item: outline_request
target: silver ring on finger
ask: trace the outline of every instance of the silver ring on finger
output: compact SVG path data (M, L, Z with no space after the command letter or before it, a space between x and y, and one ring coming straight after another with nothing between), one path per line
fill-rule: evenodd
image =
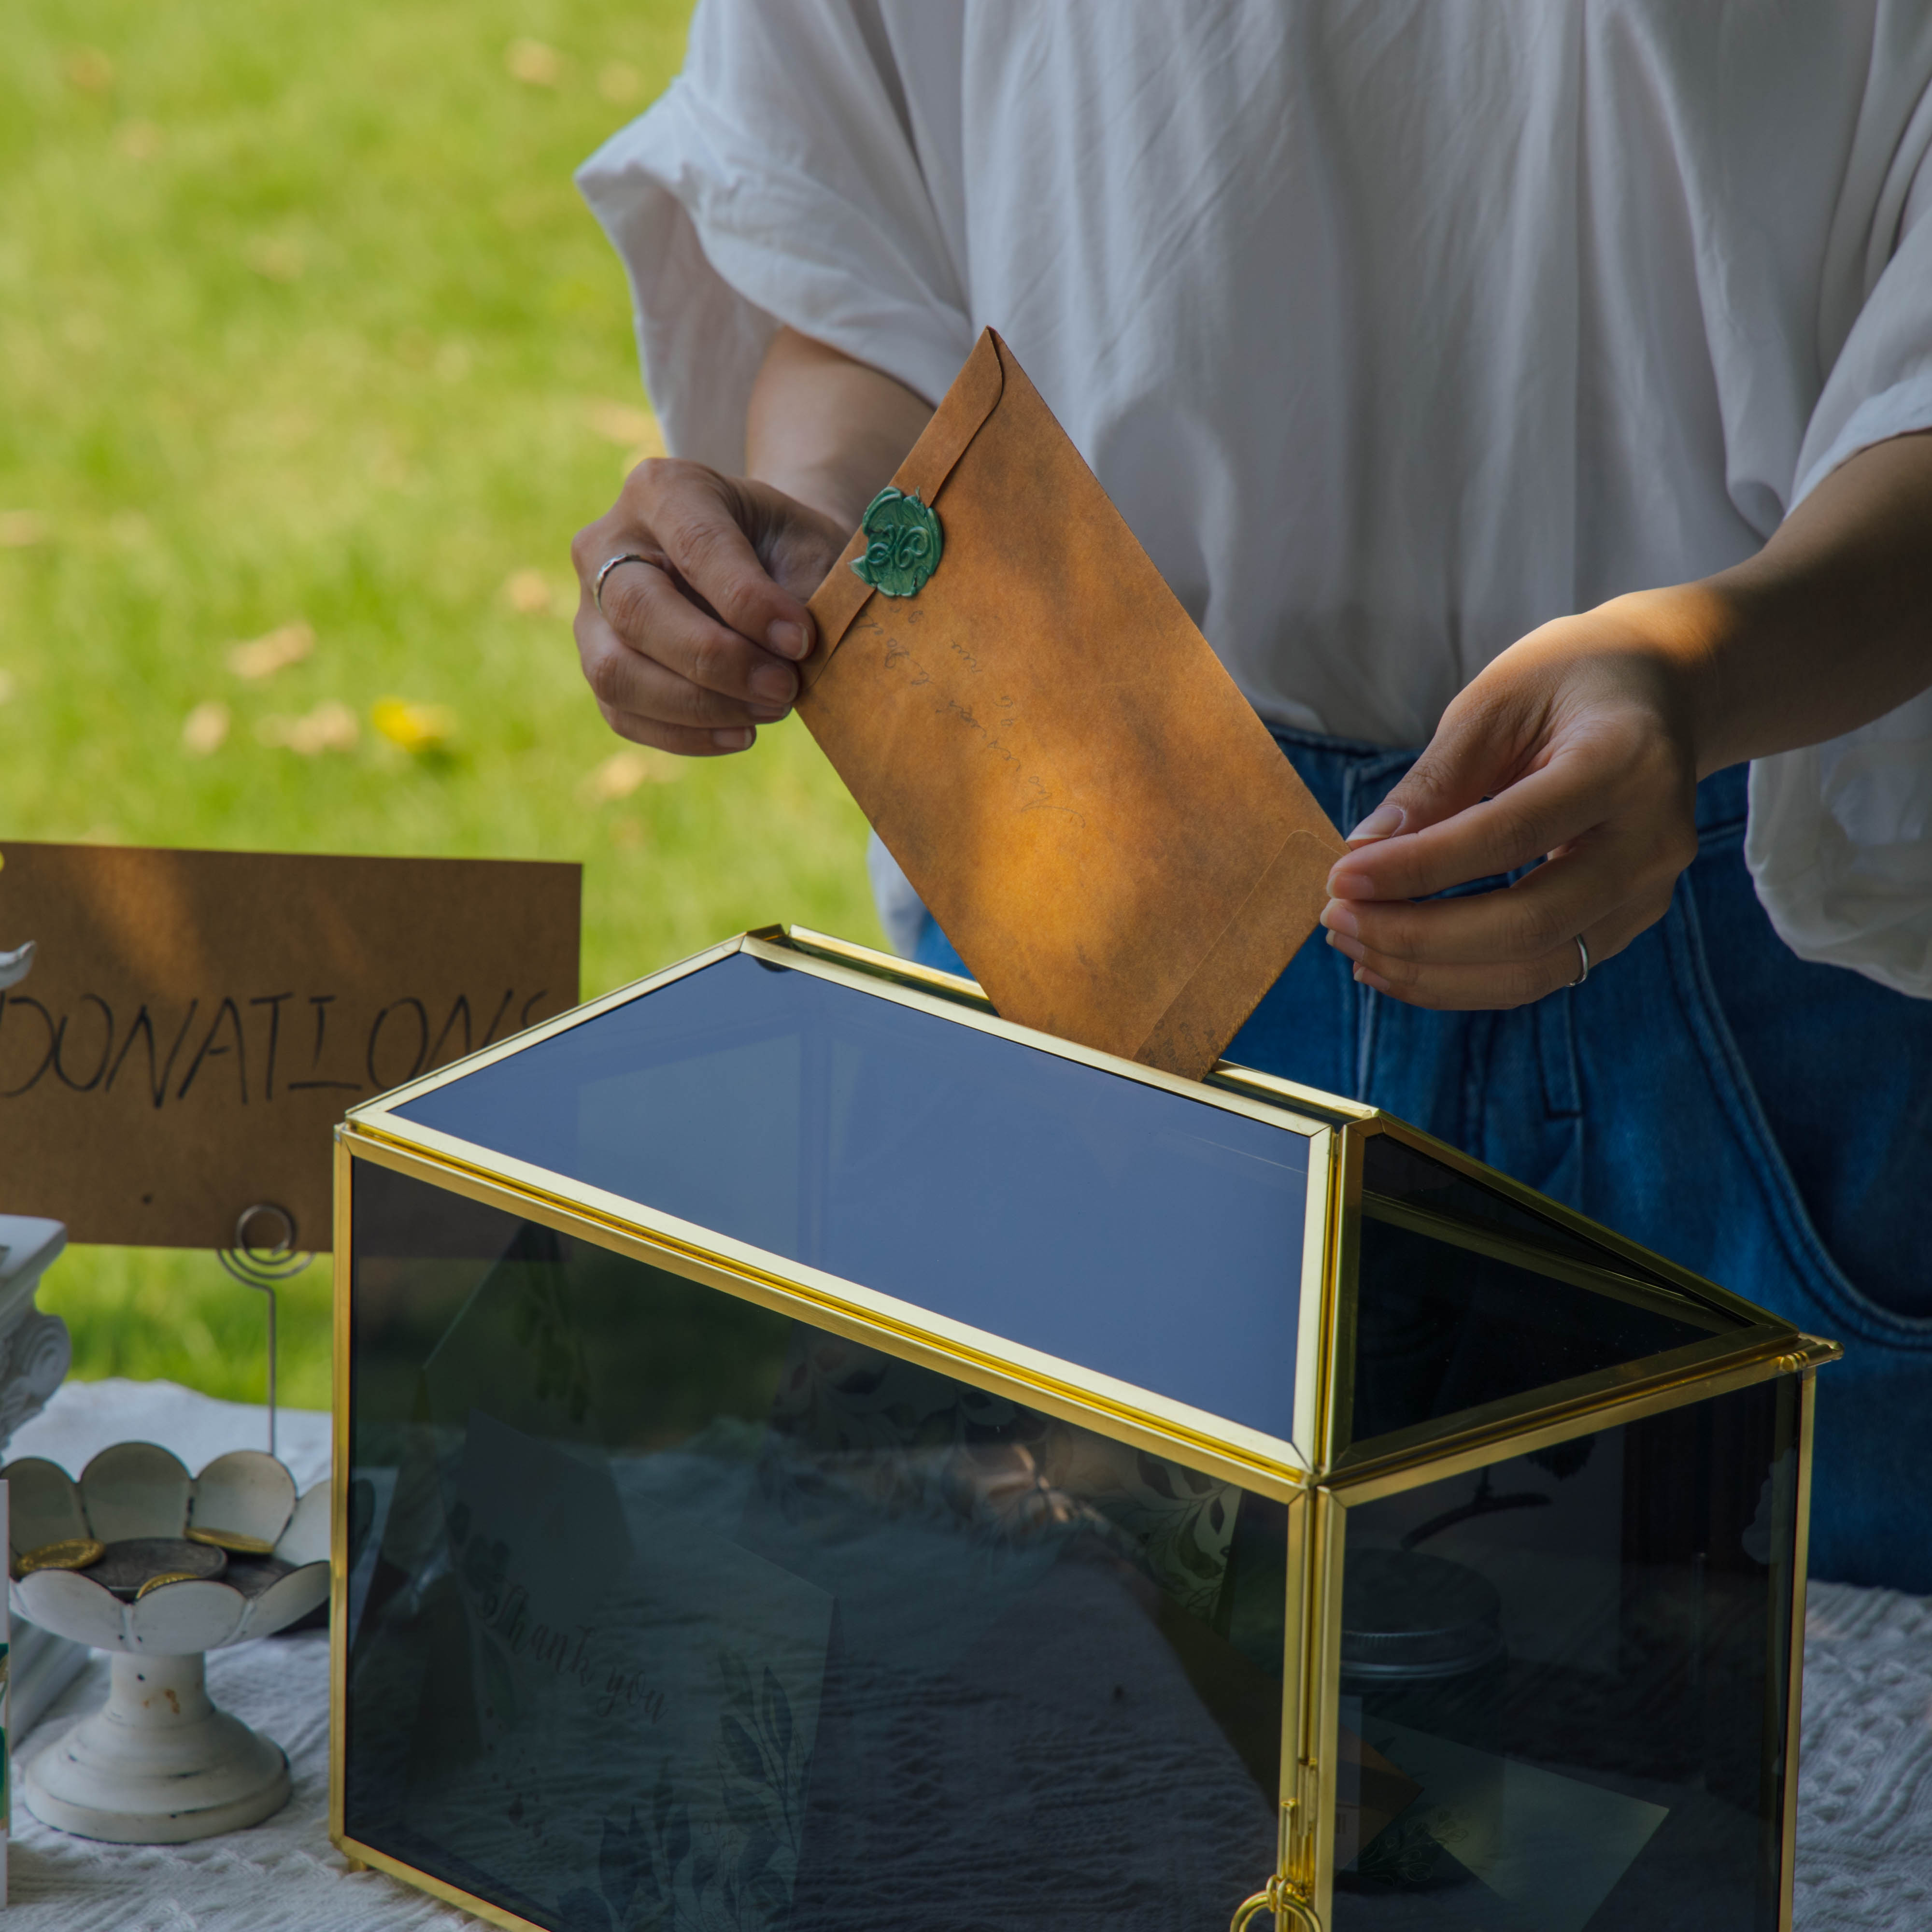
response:
M1589 974L1591 963L1587 945L1581 934L1575 936L1574 942L1579 955L1580 970L1576 978L1567 984L1571 988L1578 987L1585 983Z
M652 559L636 553L622 553L611 556L603 563L597 572L593 584L593 602L600 616L604 615L602 598L606 580L616 567L626 563L636 563L654 568Z

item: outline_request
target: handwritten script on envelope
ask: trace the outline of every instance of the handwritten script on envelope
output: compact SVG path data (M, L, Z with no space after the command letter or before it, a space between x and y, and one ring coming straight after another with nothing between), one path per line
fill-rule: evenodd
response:
M1003 342L987 331L893 482L936 510L944 530L941 560L916 594L886 596L852 572L868 541L858 534L810 601L821 640L806 666L798 711L899 864L1004 1017L1171 1072L1197 1078L1208 1070L1316 924L1341 840L1164 581Z
M0 1196L10 1211L58 1217L80 1242L223 1247L234 1244L242 1210L269 1202L292 1216L298 1246L321 1251L332 1246L332 1126L349 1106L577 1004L580 869L575 864L225 853L4 842L0 847L0 950L34 944L31 965L0 994ZM280 1223L260 1220L250 1231L256 1242L275 1239Z

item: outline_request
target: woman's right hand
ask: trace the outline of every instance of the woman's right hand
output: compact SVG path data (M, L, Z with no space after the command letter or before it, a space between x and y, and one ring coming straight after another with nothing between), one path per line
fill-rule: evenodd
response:
M782 719L799 693L797 664L810 653L815 637L806 602L836 560L850 534L829 516L763 482L727 476L693 462L668 458L646 460L632 470L611 511L578 532L572 550L582 591L574 628L584 673L606 722L620 736L667 752L702 757L744 750L754 741L757 725ZM597 597L598 576L614 557L637 556L608 570Z

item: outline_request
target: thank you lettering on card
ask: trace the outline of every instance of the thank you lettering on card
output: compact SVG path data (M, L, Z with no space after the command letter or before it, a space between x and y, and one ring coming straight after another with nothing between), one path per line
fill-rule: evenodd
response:
M220 1247L235 1244L238 1216L260 1203L281 1209L303 1249L330 1246L333 1125L348 1106L568 1009L578 1000L580 868L574 864L215 852L4 842L0 846L0 1197L10 1210L61 1219L76 1241ZM282 1232L272 1219L250 1237Z

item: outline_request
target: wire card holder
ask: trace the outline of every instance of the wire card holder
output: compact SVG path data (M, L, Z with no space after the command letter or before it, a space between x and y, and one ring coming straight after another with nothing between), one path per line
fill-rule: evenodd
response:
M267 1301L267 1403L268 1418L268 1451L272 1456L277 1454L278 1290L280 1284L304 1270L314 1258L313 1252L296 1248L297 1228L293 1215L278 1204L260 1202L244 1209L236 1220L234 1246L216 1251L221 1266L238 1283L264 1294ZM280 1224L280 1235L264 1246L251 1240L250 1228L262 1220Z

